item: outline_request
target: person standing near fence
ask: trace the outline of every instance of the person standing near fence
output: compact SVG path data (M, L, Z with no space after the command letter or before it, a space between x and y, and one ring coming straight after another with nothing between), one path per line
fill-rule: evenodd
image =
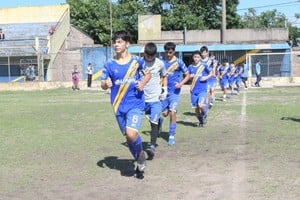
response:
M0 40L4 40L5 38L5 34L2 30L2 28L0 28Z
M243 70L242 81L244 84L244 88L247 89L248 89L248 82L249 72L249 68L247 63L243 63Z
M72 84L73 82L72 89L75 90L80 90L79 85L79 77L80 71L78 69L77 65L74 65L71 73L72 75Z
M260 87L261 75L261 61L258 61L255 66L256 80L255 85L256 87Z
M92 82L93 68L92 64L90 63L88 63L87 69L86 73L87 71L87 87L91 88Z
M139 133L139 130L142 124L145 105L145 98L143 90L144 86L151 79L151 73L143 65L143 61L140 57L132 55L127 51L131 40L131 35L125 30L115 32L112 38L113 46L116 56L106 62L103 68L101 78L101 88L104 90L111 89L110 99L116 118L117 122L122 133L126 138L127 145L136 162L136 178L143 178L143 173L146 167L146 160L145 153L143 150L142 139Z

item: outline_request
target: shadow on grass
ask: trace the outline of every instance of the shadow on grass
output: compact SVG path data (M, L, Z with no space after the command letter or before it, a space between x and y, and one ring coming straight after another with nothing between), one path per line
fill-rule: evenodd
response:
M197 127L198 126L197 123L193 122L179 121L176 122L179 124L181 124L185 126Z
M299 118L289 117L282 117L281 120L288 120L298 122L300 122L300 119Z
M133 177L135 175L134 164L134 160L132 159L118 159L118 157L116 156L108 156L104 158L104 159L97 162L97 165L102 168L108 167L111 169L117 170L120 171L121 176L129 177Z
M193 112L184 112L183 115L190 116L195 116L195 113Z

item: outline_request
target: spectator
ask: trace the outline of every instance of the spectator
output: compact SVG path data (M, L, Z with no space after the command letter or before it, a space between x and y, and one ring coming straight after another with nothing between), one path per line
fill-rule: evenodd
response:
M261 75L261 61L258 61L255 66L256 78L255 86L258 87L260 87Z
M48 32L50 36L53 35L56 30L54 26L51 26Z
M35 80L35 70L33 65L29 65L27 68L25 74L26 72L26 81L31 81Z
M91 87L92 82L93 68L92 64L90 62L87 67L87 72L86 70L87 76L87 87Z
M77 65L74 65L72 72L72 82L73 84L72 89L75 90L80 90L79 85L79 77L80 71L78 69Z
M2 28L0 28L0 40L4 41L3 40L5 39L5 35L3 31L2 32Z

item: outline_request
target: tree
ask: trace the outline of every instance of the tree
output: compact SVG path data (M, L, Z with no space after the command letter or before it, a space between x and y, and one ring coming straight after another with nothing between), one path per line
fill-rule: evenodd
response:
M71 23L91 36L95 42L101 44L106 45L110 45L110 17L109 12L102 12L105 11L109 11L109 1L105 0L67 0L67 2L70 6L70 11Z

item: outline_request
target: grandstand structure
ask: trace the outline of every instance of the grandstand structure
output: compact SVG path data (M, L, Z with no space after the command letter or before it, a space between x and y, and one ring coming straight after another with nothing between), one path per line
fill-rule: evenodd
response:
M36 80L41 81L60 81L71 80L70 72L74 64L81 66L81 60L80 51L82 46L95 44L89 36L70 24L70 10L68 4L60 4L62 5L46 6L23 7L9 8L0 8L0 26L6 35L5 40L0 41L0 82L20 81L24 81L26 76L25 71L28 66L34 66L36 75ZM51 29L55 31L52 33L48 32Z

